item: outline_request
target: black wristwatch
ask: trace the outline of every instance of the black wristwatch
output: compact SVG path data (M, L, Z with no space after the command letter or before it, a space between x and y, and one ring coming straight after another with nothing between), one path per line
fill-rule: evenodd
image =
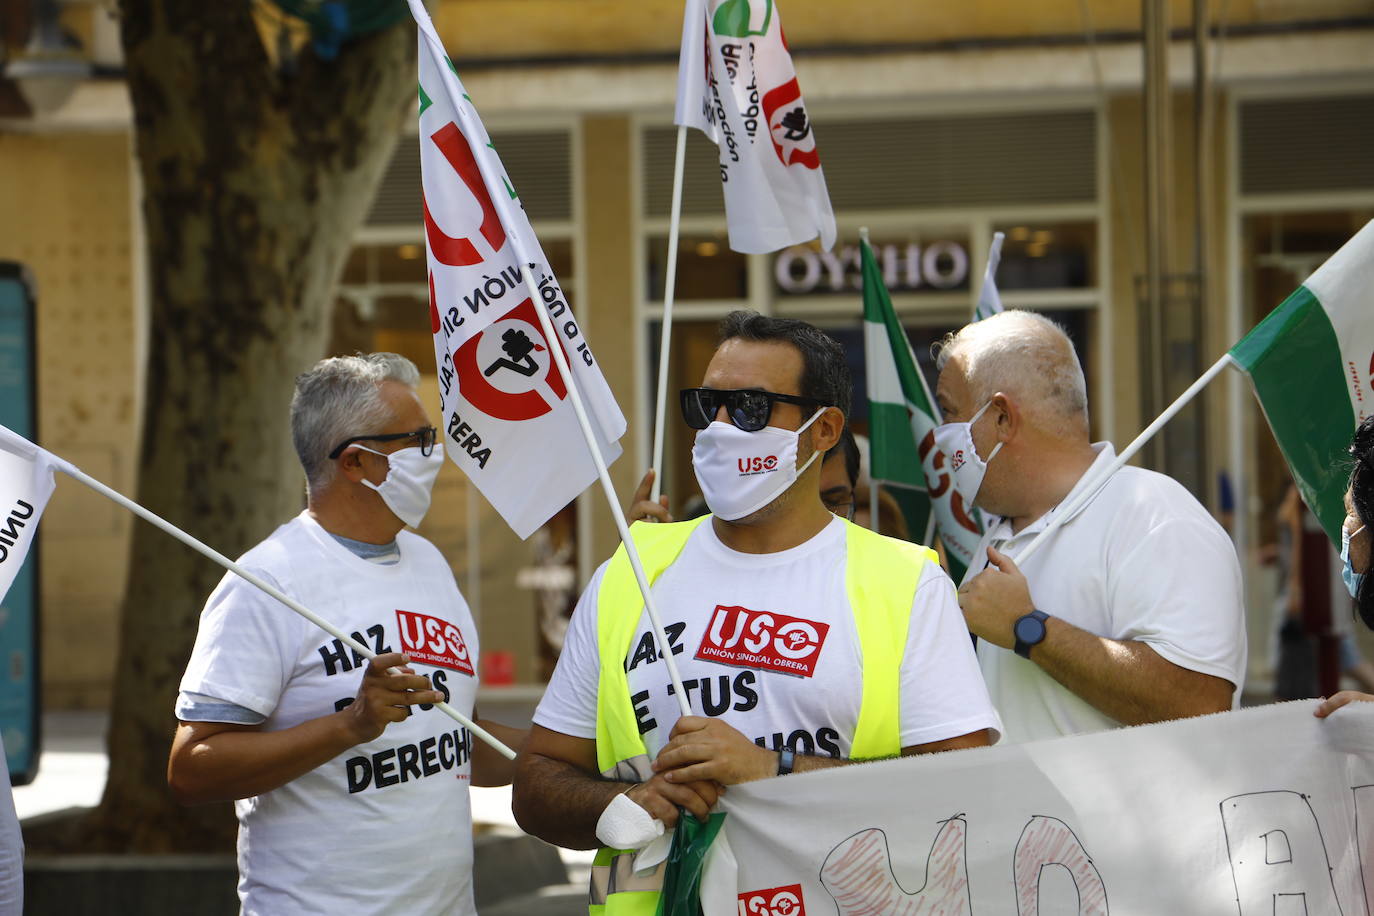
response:
M778 776L790 774L793 770L795 758L795 752L789 747L783 747L779 752L779 761L777 771Z
M1047 630L1045 623L1049 615L1039 610L1034 610L1017 619L1013 625L1014 647L1015 653L1023 658L1029 659L1031 649L1045 639Z

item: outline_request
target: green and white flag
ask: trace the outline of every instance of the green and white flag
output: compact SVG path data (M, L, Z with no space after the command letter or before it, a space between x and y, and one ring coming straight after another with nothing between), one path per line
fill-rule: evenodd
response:
M1001 232L994 232L981 291L973 316L973 321L980 321L1004 310L996 283L995 276L999 263L1005 234Z
M866 372L870 412L871 474L874 480L888 484L902 508L912 536L928 543L935 527L944 544L952 578L960 581L983 534L978 510L966 505L953 487L946 456L936 448L933 432L942 419L894 310L870 245L865 241L861 242Z
M1343 500L1348 478L1347 450L1355 427L1374 410L1374 223L1370 222L1306 280L1297 290L1229 351L1232 358L1248 373L1265 414L1304 499L1333 541L1338 543L1345 513Z

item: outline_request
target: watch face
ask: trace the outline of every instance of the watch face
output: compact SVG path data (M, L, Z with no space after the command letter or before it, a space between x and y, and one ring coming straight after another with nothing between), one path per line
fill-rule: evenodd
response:
M1043 621L1029 616L1018 619L1014 626L1014 634L1017 640L1024 643L1033 644L1039 642L1044 638L1045 628Z

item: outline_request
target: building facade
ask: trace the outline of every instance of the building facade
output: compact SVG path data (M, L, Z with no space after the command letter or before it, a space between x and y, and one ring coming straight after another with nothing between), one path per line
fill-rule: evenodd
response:
M1007 233L998 283L1007 306L1040 309L1065 324L1078 347L1088 376L1094 435L1122 445L1374 213L1374 4L1364 0L1253 0L1214 4L1202 58L1211 74L1198 116L1190 3L1170 3L1167 248L1169 313L1151 314L1140 289L1146 269L1146 148L1140 4L1114 0L946 5L870 3L871 16L836 16L832 3L792 0L780 11L812 116L840 235L831 253L806 245L765 256L729 250L713 146L689 135L669 389L696 384L714 345L714 322L740 306L817 322L843 342L857 376L855 427L866 425L856 252L860 227L867 227L917 354L971 315L993 231ZM565 0L439 0L434 17L629 422L624 456L611 471L624 501L649 463L673 165L673 106L681 8L677 0L590 3ZM118 76L87 82L56 114L0 122L0 258L25 262L38 284L39 425L44 445L127 492L135 488L142 352L150 343L128 101ZM518 541L452 467L445 468L425 532L446 551L478 614L491 681L538 691L577 589L614 547L616 534L600 492L591 490L528 542ZM102 706L109 681L131 520L100 498L66 486L55 495L43 525L44 667L50 706ZM1236 531L1244 550L1251 595L1252 681L1268 679L1273 586L1257 548L1272 541L1284 469L1250 392L1239 376L1223 376L1144 459L1175 474ZM342 276L331 350L395 349L431 370L416 136L402 138ZM679 507L695 493L688 437L670 409L665 460L666 491ZM103 6L75 3L64 11L70 28L118 74Z

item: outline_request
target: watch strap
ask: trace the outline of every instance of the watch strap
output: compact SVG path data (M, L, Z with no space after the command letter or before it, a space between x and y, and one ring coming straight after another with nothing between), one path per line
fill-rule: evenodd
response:
M1045 621L1051 616L1044 612L1036 609L1017 619L1013 626L1014 652L1022 658L1029 659L1032 648L1044 640L1046 633ZM1020 635L1021 623L1027 620L1035 620L1039 625L1039 634L1037 638L1028 641L1022 639Z
M779 752L779 759L777 771L778 777L792 773L795 761L795 752L789 747L783 747Z

